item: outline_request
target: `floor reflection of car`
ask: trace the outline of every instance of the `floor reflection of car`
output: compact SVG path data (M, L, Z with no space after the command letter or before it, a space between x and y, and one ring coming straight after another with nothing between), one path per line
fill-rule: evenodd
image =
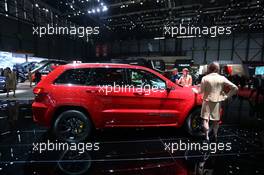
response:
M45 60L43 61L42 61L38 63L36 63L31 72L32 74L32 80L35 81L35 72L38 71L41 73L42 77L42 78L47 76L47 74L49 74L52 70L56 68L57 66L66 64L68 63L67 61L59 60Z
M64 153L58 162L58 171L62 172L66 175L73 175L71 174L79 175L88 174L92 175L103 174L108 174L131 175L139 174L150 175L157 175L161 174L164 175L187 175L193 173L193 167L187 167L186 162L182 159L173 160L173 161L169 158L165 158L159 161L159 156L157 157L150 158L150 160L142 158L126 158L122 161L124 155L116 155L111 158L107 159L99 159L99 161L93 159L88 152L81 154L71 151L67 151L69 152ZM147 154L151 157L151 152ZM132 155L135 156L140 156L138 155Z
M193 135L198 134L197 127L194 122L199 118L200 113L201 97L193 93L191 87L181 87L173 83L162 75L155 71L141 66L122 64L69 64L59 67L53 71L43 80L38 84L34 90L36 96L35 101L32 106L33 108L33 117L35 122L51 127L58 138L67 141L79 141L89 137L93 128L120 127L180 127L185 125L189 133ZM109 88L119 88L119 89L112 90Z
M170 157L166 151L144 152L132 152L129 154L119 152L109 145L103 148L108 151L112 150L112 154L103 155L100 153L92 153L88 151L81 153L77 151L66 151L58 153L53 151L53 154L44 152L41 156L38 154L33 155L32 159L36 161L45 162L45 163L30 165L25 166L25 174L32 174L31 171L35 174L44 175L62 174L67 175L94 175L107 174L130 175L142 174L147 175L191 175L189 174L203 175L210 171L212 173L213 171L208 164L215 164L208 158L210 157L208 153L202 153L198 151L190 154L178 155L177 158ZM31 159L27 162L29 163Z
M6 90L6 78L4 76L0 76L0 90L5 92Z

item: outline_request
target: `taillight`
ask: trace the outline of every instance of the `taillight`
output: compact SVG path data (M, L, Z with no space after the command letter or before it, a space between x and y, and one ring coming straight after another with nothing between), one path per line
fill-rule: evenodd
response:
M44 93L44 88L39 87L35 87L33 90L33 92L35 95L39 95L43 93Z
M44 88L39 87L35 87L33 90L33 92L35 95L35 101L38 102L43 102L46 98L48 94L45 90L44 92Z

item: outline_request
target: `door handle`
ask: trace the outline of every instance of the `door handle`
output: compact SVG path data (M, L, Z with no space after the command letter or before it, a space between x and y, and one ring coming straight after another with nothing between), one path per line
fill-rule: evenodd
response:
M97 90L86 90L86 93L97 93L99 91Z
M138 96L142 96L146 93L142 92L135 92L133 94Z

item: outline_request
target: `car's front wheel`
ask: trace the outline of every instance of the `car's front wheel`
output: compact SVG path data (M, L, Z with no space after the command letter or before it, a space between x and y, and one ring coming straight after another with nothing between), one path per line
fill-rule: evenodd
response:
M188 133L192 136L193 136L197 137L202 136L204 135L202 123L202 118L200 116L201 112L201 108L195 108L197 109L193 110L187 118L185 122L185 127ZM212 126L211 121L209 124L209 129L211 132Z
M69 110L62 112L56 119L54 123L53 130L54 134L56 138L62 141L71 142L78 142L83 141L88 137L91 135L92 128L92 124L90 120L83 112L76 110Z

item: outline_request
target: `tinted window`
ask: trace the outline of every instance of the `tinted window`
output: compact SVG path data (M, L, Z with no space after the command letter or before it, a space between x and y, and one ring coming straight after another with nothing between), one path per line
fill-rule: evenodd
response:
M116 85L120 85L124 84L124 69L120 68L96 68L91 71L91 77L93 77L91 81L90 80L89 85L109 85L113 86Z
M145 71L143 70L129 69L128 74L128 81L129 85L133 85L135 87L139 87L146 86L158 88L163 89L167 88L166 87L166 83L164 81L154 74L150 72Z
M111 86L124 84L124 69L118 68L92 68L88 69L73 69L65 71L55 82L57 84L66 84L85 85L89 86L106 85L111 85Z
M61 74L57 80L54 82L57 84L69 84L80 85L84 85L89 84L91 80L90 75L90 70L92 69L70 69L72 70L68 70Z

